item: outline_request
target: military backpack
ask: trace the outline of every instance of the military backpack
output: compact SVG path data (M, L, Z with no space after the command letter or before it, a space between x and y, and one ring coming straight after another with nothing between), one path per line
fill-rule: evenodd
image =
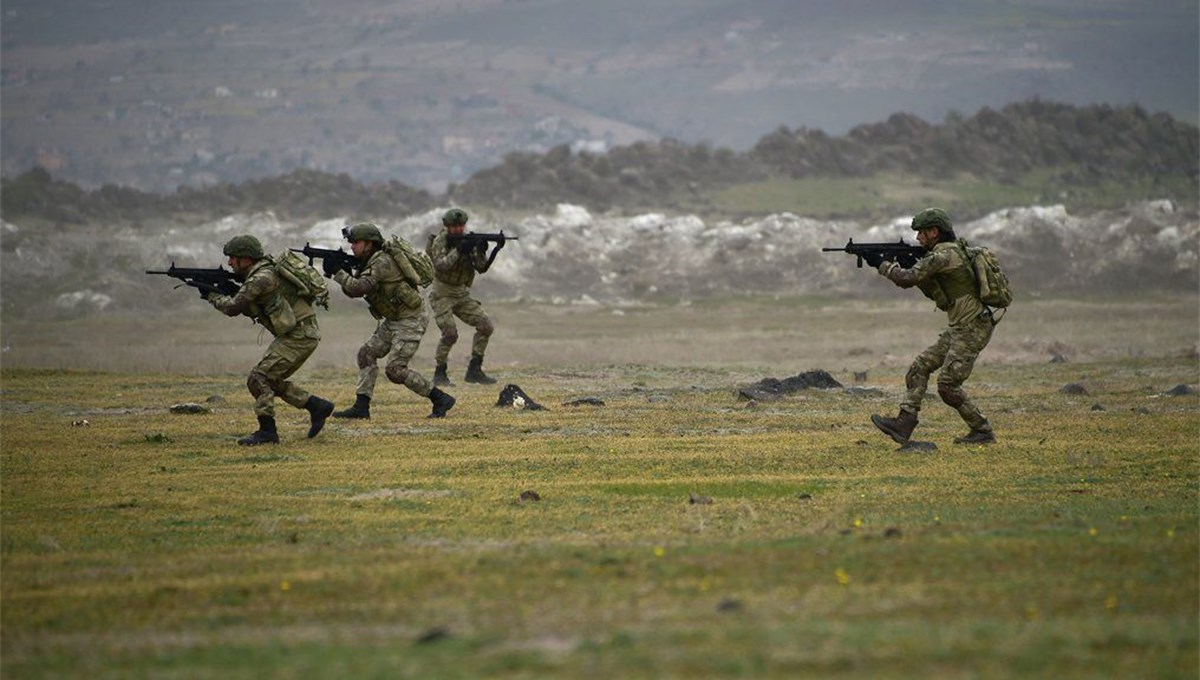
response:
M417 251L409 242L394 235L383 247L396 263L405 279L415 287L426 287L432 283L434 268L431 260L426 253Z
M1012 293L1008 278L1002 269L995 255L987 247L973 246L960 239L968 260L974 272L980 300L988 307L1001 308L1006 308L1012 303Z
M277 273L285 280L297 288L299 297L306 300L311 304L316 304L328 310L329 292L324 278L319 271L296 253L289 250L280 255L272 257L271 261Z

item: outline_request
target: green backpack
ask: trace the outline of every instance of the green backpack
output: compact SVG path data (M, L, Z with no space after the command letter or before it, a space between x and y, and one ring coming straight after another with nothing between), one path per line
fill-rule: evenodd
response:
M432 262L427 253L416 251L409 242L394 235L383 247L396 263L405 279L415 287L426 287L432 283L434 270Z
M960 239L967 257L974 271L980 299L986 306L996 308L1006 308L1012 303L1012 293L1008 278L1002 269L995 255L988 248L979 246L972 246Z
M304 299L311 304L316 304L328 310L329 293L325 279L319 271L296 253L289 250L280 255L270 258L278 274L284 279L297 288L299 297Z

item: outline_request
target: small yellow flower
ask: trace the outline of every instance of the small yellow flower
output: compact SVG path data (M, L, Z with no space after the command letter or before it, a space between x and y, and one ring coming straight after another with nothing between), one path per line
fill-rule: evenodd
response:
M852 580L850 576L843 568L840 567L835 570L835 576L837 581L839 585L845 586L849 584Z
M1104 603L1105 608L1111 610L1115 609L1117 607L1118 601L1117 597L1114 595L1109 595L1106 599Z
M859 527L863 526L863 520L860 518L855 518L853 522L853 524L856 528Z
M654 555L660 558L665 555L665 548L661 546L656 546L654 549Z
M286 592L290 590L291 586L290 582L286 580L281 580L279 587L281 591Z
M1169 529L1168 529L1166 533L1167 538L1174 538L1175 536L1175 528L1173 527Z
M1089 528L1088 532L1089 536L1093 536L1093 537L1098 535L1098 529L1094 527L1090 528Z

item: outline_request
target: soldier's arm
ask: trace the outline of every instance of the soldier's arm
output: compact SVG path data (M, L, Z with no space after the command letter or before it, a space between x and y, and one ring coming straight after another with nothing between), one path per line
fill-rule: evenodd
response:
M476 272L481 273L485 273L489 269L493 258L489 258L486 250L481 250L475 249L471 251L471 263Z
M441 239L437 239L431 243L427 250L436 271L443 273L449 273L459 261L459 253L457 249L448 247L445 240Z
M909 288L930 280L932 276L944 270L950 266L950 255L946 252L932 252L920 259L912 268L906 269L893 261L885 261L879 265L878 272L902 288Z
M278 284L273 278L266 276L255 276L245 282L236 295L232 296L217 294L211 294L206 298L217 310L228 316L248 315L253 304L258 300L264 298L274 291Z
M369 267L359 277L355 277L345 270L340 270L334 274L333 279L338 283L345 294L352 298L362 297L373 291L378 284L373 268Z

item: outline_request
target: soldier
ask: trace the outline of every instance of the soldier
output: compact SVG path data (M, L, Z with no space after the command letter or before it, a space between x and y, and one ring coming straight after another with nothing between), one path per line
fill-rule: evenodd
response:
M253 235L241 235L233 238L224 246L223 251L236 278L244 283L235 296L229 296L209 291L202 294L217 310L229 316L246 315L267 329L275 337L265 355L250 372L247 382L248 389L255 399L254 409L259 425L259 430L237 440L240 445L250 446L279 442L274 415L274 399L277 395L290 405L308 410L311 422L307 436L312 439L320 432L334 408L333 403L313 395L288 380L317 348L320 336L315 313L310 303L299 295L296 287L278 274L269 259L265 257L261 244Z
M479 302L470 296L470 289L476 273L485 273L505 243L502 236L490 254L486 254L486 242L480 242L473 248L471 243L461 239L468 220L467 212L453 207L445 212L442 219L445 231L430 235L426 250L434 265L434 282L429 301L441 334L435 355L436 363L434 378L434 385L452 385L447 373L447 362L450 351L458 338L455 316L475 329L472 345L472 355L464 378L467 383L494 384L496 380L485 374L482 368L484 353L495 327Z
M918 423L918 415L930 375L941 368L936 387L942 400L957 411L970 428L968 435L954 439L956 444L988 444L996 441L992 427L962 389L979 354L989 342L995 325L991 311L980 301L975 275L962 244L957 241L949 215L941 208L928 208L914 215L911 226L917 233L918 241L928 252L909 270L892 261L883 261L881 256L863 258L884 276L901 288L916 287L948 315L949 326L933 345L917 356L906 375L907 392L896 418L872 415L871 421L900 445L907 442Z
M407 261L401 263L384 249L384 239L378 227L369 223L361 223L344 230L354 255L362 263L357 278L341 268L335 272L336 262L330 258L323 260L324 274L334 279L348 297L364 297L372 316L379 320L376 330L358 351L357 360L359 372L355 403L349 408L332 414L339 418L369 418L371 401L378 373L377 361L391 352L384 373L391 382L403 385L415 393L430 400L432 408L429 418L442 418L455 405L455 398L435 387L425 378L408 366L428 325L428 317L422 297L402 270Z

